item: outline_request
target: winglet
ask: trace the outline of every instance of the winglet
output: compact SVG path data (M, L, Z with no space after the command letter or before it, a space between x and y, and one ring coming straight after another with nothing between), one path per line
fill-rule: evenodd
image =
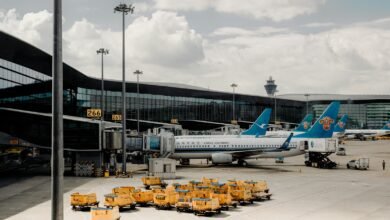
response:
M333 134L335 124L336 124L337 117L340 107L340 102L336 101L333 101L325 110L322 115L321 115L310 129L305 133L296 135L295 137L300 138L331 138Z
M340 119L335 126L334 131L335 132L343 132L345 131L346 125L348 118L347 114L344 114Z
M311 114L307 114L296 129L293 131L301 132L305 132L311 127L311 123L313 119L313 115Z
M250 128L242 132L241 131L241 135L247 135L262 136L266 133L270 118L272 110L270 108L266 108L262 113L250 127Z
M289 136L281 146L281 147L277 149L282 150L289 150L288 146L289 146L291 140L294 134L292 132Z

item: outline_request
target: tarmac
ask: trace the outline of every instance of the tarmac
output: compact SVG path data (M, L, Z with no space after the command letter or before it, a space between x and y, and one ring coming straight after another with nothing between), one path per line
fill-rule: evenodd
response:
M210 218L241 219L343 219L389 219L390 213L390 141L349 141L345 145L347 156L331 155L331 159L338 163L338 167L330 170L313 168L304 166L304 155L289 158L285 158L284 164L276 164L273 159L249 160L249 167L240 167L236 165L220 166L207 165L205 160L191 161L191 166L177 166L177 180L167 180L168 183L178 182L185 183L194 179L200 180L203 176L217 178L222 182L231 179L258 180L266 180L273 195L271 200L259 202L224 211L219 215L215 215ZM6 178L0 181L0 219L21 220L41 220L50 219L50 176L30 176L23 178ZM70 196L71 192L89 193L96 192L102 207L104 200L104 194L110 193L113 187L131 185L138 187L143 186L140 178L144 175L139 173L130 178L93 178L65 177L64 210L65 219L84 220L90 219L90 213L86 211L72 211L70 204ZM137 207L136 210L121 212L121 220L132 219L196 219L208 217L199 217L189 213L179 213L174 210L161 211L151 207ZM370 169L365 171L346 169L347 161L358 157L370 157ZM382 159L387 162L387 170L382 171Z

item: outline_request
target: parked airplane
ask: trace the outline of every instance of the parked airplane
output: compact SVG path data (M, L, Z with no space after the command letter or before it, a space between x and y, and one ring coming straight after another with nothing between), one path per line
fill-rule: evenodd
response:
M333 131L340 105L340 102L332 102L311 128L306 133L298 134L294 136L291 135L287 138L271 138L267 137L249 138L240 138L240 136L226 137L188 136L175 136L175 152L169 156L174 159L210 159L215 164L227 164L237 160L239 165L247 165L246 159L266 158L287 157L303 154L308 147L309 143L311 148L322 147L327 144L328 139L332 137Z
M282 136L282 137L286 136L286 137L292 132L295 134L299 134L308 131L311 126L311 123L313 119L313 115L311 114L307 114L298 126L297 128L292 131L281 130L277 131L268 131L266 132L266 136Z
M390 119L384 126L382 129L346 129L344 133L344 136L348 138L357 138L361 139L372 138L379 136L387 135L390 134Z
M345 113L340 119L335 126L333 134L333 137L339 137L343 136L346 129L345 129L348 118L348 117Z

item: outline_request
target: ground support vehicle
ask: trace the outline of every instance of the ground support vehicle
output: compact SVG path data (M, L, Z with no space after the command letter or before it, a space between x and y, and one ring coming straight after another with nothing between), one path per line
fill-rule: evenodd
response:
M222 210L229 210L229 207L233 207L236 208L238 204L238 202L232 200L232 196L228 193L224 194L218 193L212 193L211 196L211 198L215 198L218 199L220 205Z
M192 209L195 215L201 215L210 216L214 214L220 214L221 212L221 207L219 204L219 203L218 199L214 198L193 198L192 201Z
M256 201L258 201L266 199L270 200L272 195L273 194L269 193L269 189L267 185L266 181L245 181L241 182L238 182L242 185L245 185L247 189L248 189L251 191L253 199Z
M188 200L186 200L183 198L179 198L175 205L177 212L192 212L192 199Z
M350 169L352 168L362 170L367 170L369 167L369 158L357 158L359 159L352 160L347 163L347 168Z
M160 186L161 188L165 188L167 185L168 184L163 181L162 181L160 177L149 176L145 176L141 178L142 181L145 187L145 189L150 189L151 186Z
M134 209L136 205L135 199L131 196L133 195L119 194L114 194L113 193L104 195L105 197L105 203L104 203L107 208L116 207L123 208L127 208Z
M337 164L329 159L328 156L332 153L326 153L312 152L308 152L306 156L305 154L305 165L310 167L322 168L331 169L337 166Z
M91 208L91 220L119 220L120 218L119 209L118 207L108 208L94 207L96 208Z
M148 205L153 203L153 192L149 190L147 191L143 191L139 189L133 191L132 195L135 200L135 202L139 205L145 207L143 206L148 206Z
M237 185L238 184L229 184L228 187L229 187L228 191L232 197L233 202L234 201L237 201L240 205L244 205L249 203L252 204L253 204L254 200L252 196L252 194L250 190L245 188L245 187Z
M71 194L71 205L73 210L79 210L87 208L96 207L98 206L99 202L98 200L97 202L97 198L95 193L87 194L81 194L77 192Z
M201 181L197 181L194 180L190 181L189 181L188 185L188 189L191 190L195 190L197 187L202 186L203 186L203 183Z
M153 196L153 202L156 209L170 209L174 207L178 199L178 194L174 191L164 191L166 192L154 193Z

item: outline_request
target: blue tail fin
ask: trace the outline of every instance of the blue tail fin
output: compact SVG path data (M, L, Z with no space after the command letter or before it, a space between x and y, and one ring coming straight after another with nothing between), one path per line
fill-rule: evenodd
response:
M335 126L334 131L335 132L344 132L345 130L346 125L348 117L345 113L340 119Z
M313 119L313 115L311 114L307 114L299 125L294 131L301 132L305 132L311 127L311 123Z
M334 101L327 107L323 113L309 130L305 133L297 135L293 137L302 138L331 138L333 134L335 124L336 124L337 117L339 110L340 106L340 102L336 101Z
M389 120L382 129L383 130L390 130L390 120Z
M271 114L271 110L270 108L266 108L262 113L250 127L249 129L242 132L241 131L241 135L253 135L257 136L262 135L260 136L265 135L269 122Z

